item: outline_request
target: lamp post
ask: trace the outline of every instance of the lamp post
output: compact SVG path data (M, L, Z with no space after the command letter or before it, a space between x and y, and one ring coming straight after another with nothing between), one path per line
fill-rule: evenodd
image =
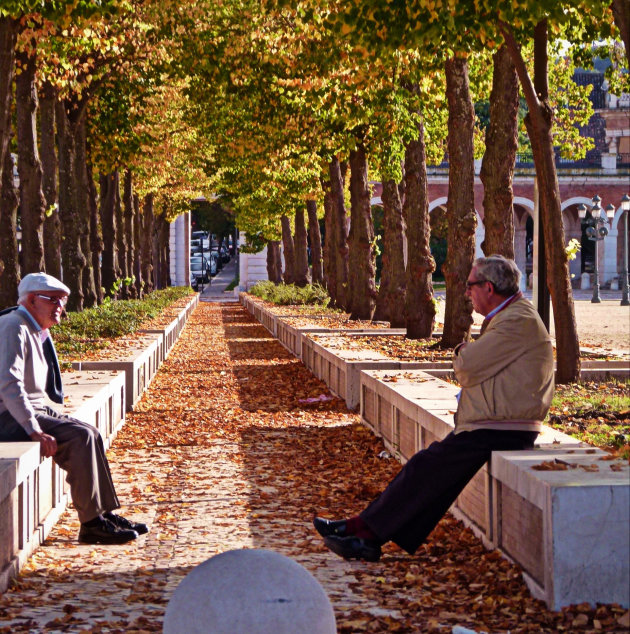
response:
M614 215L614 209L611 205L607 210L608 215L605 214L600 205L601 198L597 195L592 198L593 205L590 218L586 218L587 209L585 205L581 204L578 208L578 215L587 226L586 231L587 238L595 242L594 265L594 278L593 294L591 299L591 303L601 303L599 292L600 288L599 280L598 261L598 242L604 240L608 233L608 219Z
M630 196L625 193L621 200L621 206L623 211L624 221L623 243L622 280L622 298L620 304L624 306L630 304L629 297L628 270L628 217L630 213Z

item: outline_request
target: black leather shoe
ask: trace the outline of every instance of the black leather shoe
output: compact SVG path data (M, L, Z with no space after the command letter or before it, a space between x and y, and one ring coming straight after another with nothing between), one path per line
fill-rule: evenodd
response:
M120 529L131 530L137 531L138 535L149 533L149 529L147 525L143 523L135 522L131 521L120 515L115 514L112 512L105 512L102 516L111 522Z
M139 534L134 530L123 529L119 528L113 523L107 519L101 517L98 522L93 526L88 526L85 524L81 524L78 540L82 543L93 544L123 544L136 539Z
M356 559L374 562L378 561L381 556L381 545L377 542L367 540L353 536L341 537L333 535L324 536L324 543L331 551L345 559Z
M313 524L318 533L323 537L334 535L341 537L347 536L346 529L346 520L329 520L318 517L313 518Z

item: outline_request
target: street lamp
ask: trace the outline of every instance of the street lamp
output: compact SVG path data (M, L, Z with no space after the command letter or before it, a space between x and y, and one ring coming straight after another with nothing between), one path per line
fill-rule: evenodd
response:
M601 301L599 294L600 287L599 282L598 259L598 242L604 240L608 233L608 219L614 217L614 208L610 204L605 213L600 206L601 198L597 195L592 198L593 204L590 217L586 218L587 209L585 205L581 204L578 208L578 215L587 226L585 231L587 238L595 242L594 265L594 280L593 293L591 303L600 303Z
M625 306L630 304L629 297L628 270L628 216L630 213L630 196L625 193L621 200L621 207L623 211L624 221L623 243L622 294L622 298L620 304Z

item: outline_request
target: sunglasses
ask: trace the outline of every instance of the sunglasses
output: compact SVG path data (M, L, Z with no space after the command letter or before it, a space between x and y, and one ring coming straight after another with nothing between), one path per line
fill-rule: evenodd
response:
M60 306L61 307L65 307L67 300L67 296L59 297L55 297L39 294L34 294L39 298L44 300L51 304Z

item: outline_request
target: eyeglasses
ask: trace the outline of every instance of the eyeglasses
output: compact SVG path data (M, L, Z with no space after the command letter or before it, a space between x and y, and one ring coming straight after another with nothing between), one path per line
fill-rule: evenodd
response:
M467 279L466 284L466 289L468 290L472 288L473 286L486 283L488 281L486 280L468 281Z
M67 296L55 297L40 294L36 294L36 298L37 297L46 301L51 304L57 305L61 307L65 307L68 298Z

